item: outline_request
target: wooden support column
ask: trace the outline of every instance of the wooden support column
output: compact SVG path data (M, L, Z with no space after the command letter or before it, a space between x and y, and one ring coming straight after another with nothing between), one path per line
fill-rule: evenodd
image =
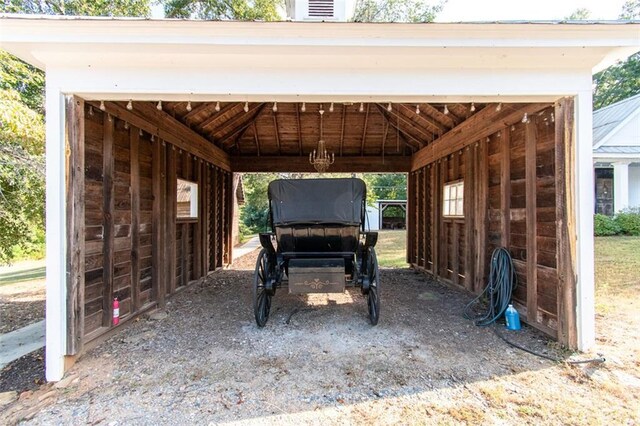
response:
M220 186L221 190L220 199L221 206L220 215L220 237L221 259L221 266L226 266L228 263L228 250L226 237L226 229L227 225L226 216L226 202L227 192L226 187L227 175L222 170L220 173Z
M102 327L110 327L112 322L113 296L114 250L114 213L115 207L113 174L114 176L114 148L113 150L114 119L107 113L103 113L103 213L104 217L103 224L104 229L103 232L104 246L103 255L103 279L104 287L102 301L102 308L103 312Z
M137 312L140 307L139 299L140 287L140 258L139 254L140 242L139 230L140 226L140 175L139 152L139 129L133 127L129 129L130 147L130 178L131 206L131 291L132 305L131 312Z
M414 261L413 251L415 234L414 229L414 224L415 222L413 212L415 210L416 198L415 187L414 183L415 179L415 172L413 172L408 174L407 185L407 222L406 259L408 264L413 265ZM380 213L382 216L382 211Z
M419 232L420 226L419 222L420 214L421 192L422 191L421 184L421 170L416 171L414 180L415 190L414 194L415 194L414 200L415 200L412 211L414 215L414 226L413 230L414 238L414 243L413 262L416 266L420 264L421 244Z
M527 294L527 319L530 324L537 323L538 298L537 291L537 224L536 211L537 207L536 192L536 154L537 132L536 121L537 117L533 116L525 126L525 182L526 204L526 249L527 253L526 258Z
M233 260L233 225L234 203L234 192L233 173L227 173L227 197L226 201L227 205L227 235L226 233L227 248L228 264L231 264Z
M570 98L564 98L555 107L555 151L556 195L556 210L557 266L559 278L557 296L558 310L557 314L558 322L557 332L559 342L573 348L578 346L576 309L577 299L576 288L577 282L575 266L576 254L575 243L571 240L571 235L575 235L576 225L571 218L576 207L570 194L575 185L575 181L573 169L575 165L574 149L576 141L574 131L574 100Z
M447 267L448 245L448 234L445 230L445 225L442 207L444 202L441 194L441 203L437 220L440 231L439 258L439 264L437 270L437 274L442 278L447 278ZM448 180L448 162L446 156L438 162L439 172L439 192L442 194L445 182Z
M475 219L476 239L475 237L476 244L475 277L474 292L478 293L483 290L487 277L486 278L487 222L488 194L488 144L484 141L480 141L477 145L477 165L476 174L477 178L476 185L476 214Z
M429 194L427 190L429 183L430 174L430 170L426 166L422 170L423 185L422 183L423 190L422 207L422 215L421 219L423 224L422 231L423 231L421 236L423 249L423 259L422 266L426 271L428 268L428 263L427 248L429 243L429 237L427 231L427 225L429 222L428 208L427 207Z
M209 241L209 236L210 220L209 213L210 183L209 174L210 170L209 165L206 161L201 163L201 167L202 185L200 190L201 192L201 215L202 227L201 231L202 245L201 268L202 276L207 276L209 269L209 260L210 256L209 252L210 248Z
M198 187L197 199L198 207L197 211L198 217L197 221L193 224L193 279L198 279L201 277L202 257L202 241L201 234L203 226L202 205L202 193L203 191L201 165L198 159L194 157L194 179L197 183Z
M507 248L509 251L510 241L510 214L511 192L511 175L510 136L510 131L508 127L502 129L500 134L501 156L500 162L501 164L501 176L500 180L501 196L501 246Z
M476 253L476 249L474 237L474 225L476 213L474 206L475 188L475 179L476 165L475 150L470 149L468 145L464 152L465 159L464 194L465 240L465 244L466 250L464 262L465 278L464 285L466 290L473 292L474 289L475 275L474 261Z
M439 186L439 179L438 166L436 162L432 163L430 168L431 172L431 195L432 199L431 218L431 246L432 260L431 271L434 276L438 275L439 255L439 243L440 231L438 219L441 210L440 201L440 195L442 190Z
M167 279L164 289L165 293L172 293L175 289L177 285L176 268L177 270L177 253L176 226L177 197L176 150L175 146L166 144L166 170L165 199L165 210L166 214L164 226L165 237L167 241L165 249L166 252L164 256Z
M452 270L452 281L454 285L459 285L459 277L460 263L462 260L459 256L459 228L460 224L455 219L451 221L452 231L452 241L450 254ZM451 157L454 180L458 180L460 178L459 174L460 162L460 156L458 153L454 153Z
M219 208L218 203L218 169L214 167L211 171L211 187L212 197L211 201L212 219L212 232L211 239L212 237L211 269L215 270L219 267L218 258L219 249L218 226L219 226L218 215Z
M165 215L166 210L165 206L166 180L165 168L166 164L165 159L165 150L159 140L152 144L152 189L153 193L152 232L153 237L152 252L152 294L153 300L157 302L160 307L164 307L165 303L165 296L166 280L172 278L167 276L166 269L167 261L166 263L165 249L166 233L165 224L166 220Z
M65 146L66 160L65 164L66 204L66 226L67 230L66 259L67 315L66 320L67 328L66 351L67 355L75 355L83 349L84 323L85 252L84 248L85 234L85 226L84 213L85 209L84 162L85 155L84 150L85 131L84 108L84 101L76 97L67 97L66 102L66 119Z

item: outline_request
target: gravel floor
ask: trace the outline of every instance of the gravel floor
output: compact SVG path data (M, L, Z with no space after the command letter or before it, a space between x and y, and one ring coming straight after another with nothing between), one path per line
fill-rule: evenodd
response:
M338 295L294 296L281 289L273 300L271 317L265 329L258 329L253 320L250 291L255 253L235 265L246 270L227 270L217 273L171 298L167 307L168 317L155 321L144 319L132 323L111 339L86 354L68 373L75 380L64 384L64 393L55 393L55 403L37 412L29 424L204 424L234 421L269 423L336 423L346 413L356 413L373 403L392 420L399 420L393 409L399 399L417 400L434 397L434 390L443 398L451 391L469 383L548 367L554 364L510 348L489 330L475 327L461 316L462 308L470 296L434 282L408 269L382 270L381 275L382 298L381 319L377 328L368 323L364 299L357 289ZM525 329L513 338L533 349L548 351L547 338L532 329ZM368 419L364 411L359 418Z

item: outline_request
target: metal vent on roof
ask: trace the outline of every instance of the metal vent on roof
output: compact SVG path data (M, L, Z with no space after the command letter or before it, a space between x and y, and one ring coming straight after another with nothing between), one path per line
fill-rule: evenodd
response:
M308 4L310 17L334 17L334 4L333 0L309 0Z

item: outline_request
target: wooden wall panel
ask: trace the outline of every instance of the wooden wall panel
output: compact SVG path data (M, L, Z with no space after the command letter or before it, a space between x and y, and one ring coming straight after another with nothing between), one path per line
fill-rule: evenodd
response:
M447 154L413 171L409 178L409 203L417 203L415 218L409 215L408 259L415 266L430 272L439 279L477 293L483 290L489 273L489 263L493 250L499 247L507 247L514 261L518 282L514 295L514 300L527 322L552 335L557 332L559 289L562 278L558 271L558 214L562 209L558 204L558 163L561 159L556 151L561 137L568 138L553 123L552 108L540 106L535 111L524 106L528 113L527 119L513 117L482 139L457 142L463 151L442 150ZM442 214L442 191L445 183L460 179L465 180L464 219L444 218ZM428 247L433 247L433 252L429 254Z
M81 147L85 150L69 151L77 157L67 161L69 165L83 164L82 179L72 179L80 194L74 195L73 188L67 189L74 199L82 199L83 221L73 227L83 241L70 243L68 247L82 252L82 264L75 268L82 276L82 286L70 292L69 303L78 307L71 310L75 326L70 332L79 336L67 350L69 354L76 353L83 343L97 337L112 328L113 297L118 297L120 304L121 323L155 305L163 307L167 295L229 262L230 256L232 202L223 198L232 196L230 173L167 142L119 118L108 114L110 108L107 102L107 112L90 105L83 105L77 114L68 113L69 123L81 123L85 131L82 137L77 125L71 138L82 142ZM181 222L176 219L177 176L199 183L199 219ZM146 123L143 129L154 129Z

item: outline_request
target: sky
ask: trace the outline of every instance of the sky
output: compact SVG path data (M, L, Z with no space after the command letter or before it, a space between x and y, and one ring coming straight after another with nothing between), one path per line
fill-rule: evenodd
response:
M617 20L625 0L538 0L534 1L516 0L448 0L442 12L437 16L436 21L443 22L474 21L517 20L563 20L578 8L585 8L591 11L591 19L598 20ZM152 8L152 14L154 18L160 18L164 16L162 6L156 4Z
M560 20L566 17L578 8L585 8L591 11L590 19L605 20L612 20L617 19L621 11L625 0L538 0L534 1L514 0L448 0L442 12L437 16L436 21L443 22L472 21L517 20Z

